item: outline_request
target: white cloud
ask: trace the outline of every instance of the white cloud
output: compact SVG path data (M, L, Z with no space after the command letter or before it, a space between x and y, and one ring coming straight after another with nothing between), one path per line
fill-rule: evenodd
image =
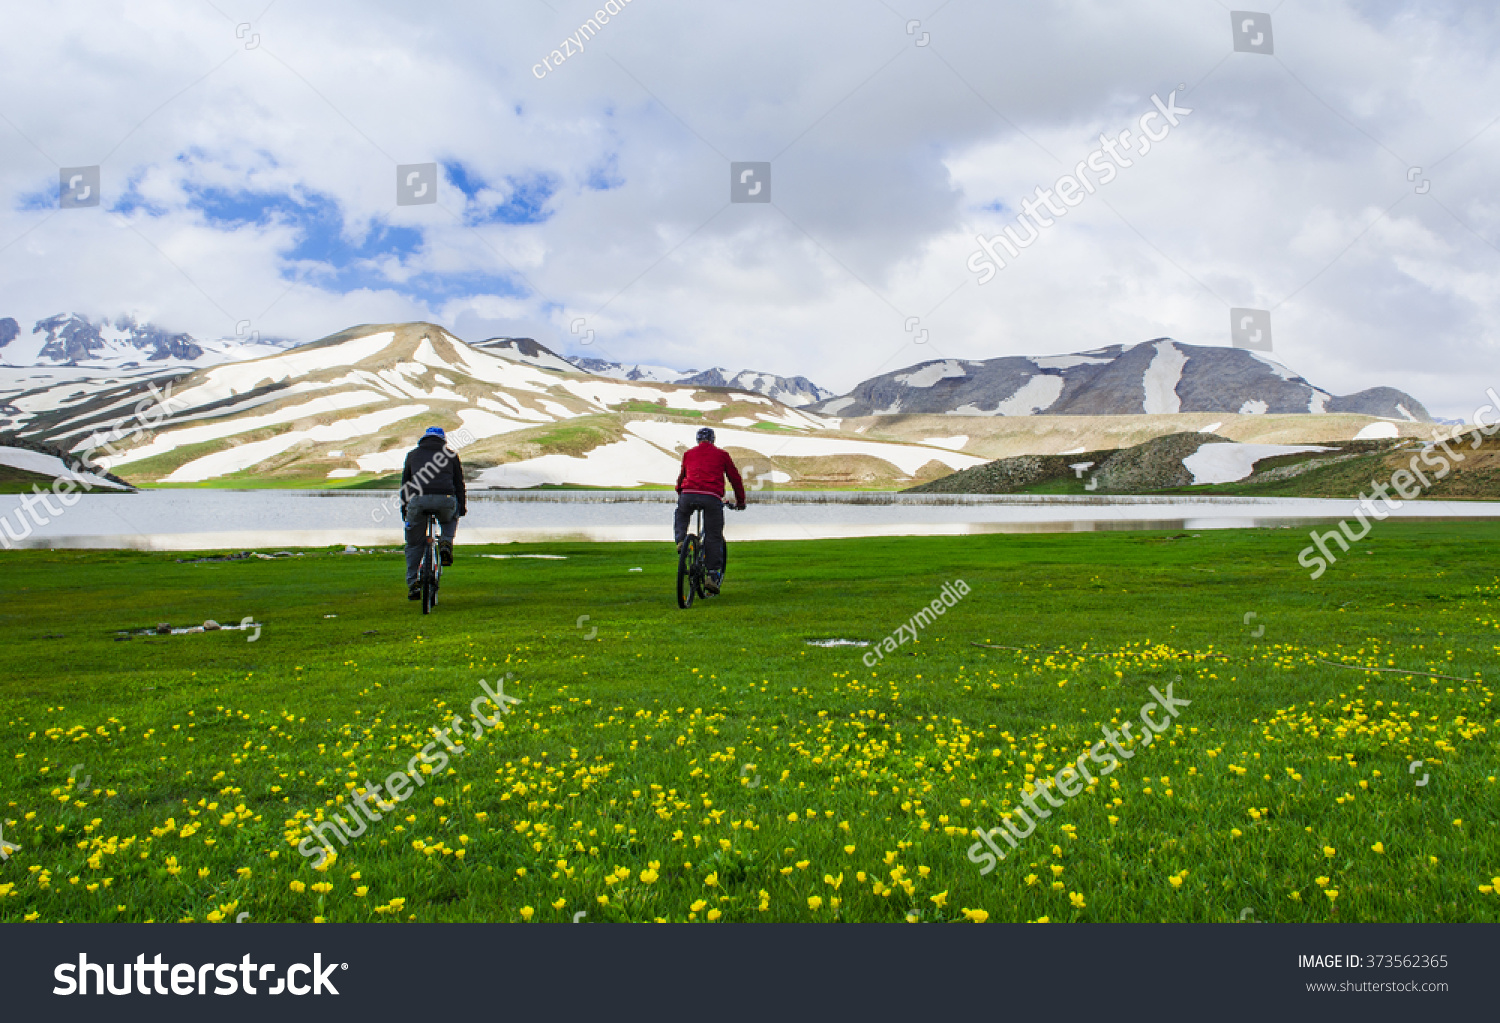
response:
M30 323L58 311L136 315L203 336L225 336L244 318L264 334L312 338L361 322L433 317L469 336L527 333L564 351L694 367L721 365L804 375L834 389L926 359L1058 354L1167 335L1196 344L1227 344L1227 305L1272 308L1276 359L1339 394L1382 384L1406 388L1440 414L1465 414L1482 401L1474 380L1500 343L1500 211L1490 179L1500 153L1500 68L1493 5L1318 2L1276 8L1276 57L1231 52L1229 19L1217 5L949 4L922 22L927 48L891 8L863 3L720 5L634 0L576 55L539 82L530 68L580 26L583 8L554 15L544 4L294 5L194 5L145 0L126 7L11 5L0 72L0 313ZM975 233L995 234L1037 185L1046 186L1182 82L1191 116L982 288L965 267ZM551 182L540 222L467 225L457 182L444 175L440 206L395 206L396 163L453 162L487 186L480 205L526 204L528 183ZM143 205L131 213L25 208L56 189L57 167L102 163L106 204L128 194ZM303 219L276 213L231 223L204 212L203 194L290 196L305 204ZM728 160L773 160L772 204L728 204ZM313 208L332 211L326 237L292 260ZM586 350L568 326L581 315L597 338ZM918 348L904 324L918 315L931 340ZM393 244L403 228L421 231L420 246Z

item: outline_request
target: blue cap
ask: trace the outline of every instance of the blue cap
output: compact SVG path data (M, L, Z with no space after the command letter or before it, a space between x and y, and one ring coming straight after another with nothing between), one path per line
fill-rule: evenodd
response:
M445 438L445 432L442 427L433 426L426 429L424 436L436 436L441 438Z
M705 442L709 443L713 443L715 439L715 433L710 427L702 427L697 432L697 441L701 443Z

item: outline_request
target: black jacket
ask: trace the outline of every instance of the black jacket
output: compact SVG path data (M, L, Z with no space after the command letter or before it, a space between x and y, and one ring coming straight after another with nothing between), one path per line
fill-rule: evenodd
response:
M462 467L457 453L447 446L444 440L434 435L427 435L422 437L415 448L406 455L403 469L400 495L402 519L406 518L407 504L412 497L427 495L451 495L457 498L457 515L466 515L466 493Z

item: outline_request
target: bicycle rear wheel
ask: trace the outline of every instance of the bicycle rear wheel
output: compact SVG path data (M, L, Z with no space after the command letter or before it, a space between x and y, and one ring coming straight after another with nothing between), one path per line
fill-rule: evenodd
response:
M422 614L427 615L436 604L437 596L437 577L439 566L436 540L433 528L434 519L429 516L427 538L420 571Z
M677 576L677 599L679 608L686 609L691 607L695 596L696 586L693 576L694 567L697 563L699 555L698 538L690 533L686 538L679 556L679 562Z

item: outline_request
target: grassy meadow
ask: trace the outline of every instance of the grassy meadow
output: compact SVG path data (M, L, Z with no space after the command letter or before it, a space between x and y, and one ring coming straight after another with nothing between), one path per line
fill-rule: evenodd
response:
M671 596L676 565L669 544L557 544L460 549L432 617L405 599L399 554L310 551L298 558L182 563L195 555L108 551L0 552L10 595L0 611L0 820L11 857L0 865L0 921L1027 921L1495 921L1500 918L1495 679L1500 607L1500 525L1383 523L1316 582L1295 561L1306 530L997 535L733 544L724 596L680 612ZM1078 757L1170 683L1186 705L1169 731L1060 807L987 875L970 859L974 828L994 828L1031 783ZM424 769L423 784L328 859L299 853L309 829L408 764L456 714L464 717L465 753ZM959 578L969 595L871 668L858 647L809 645L809 639L882 640ZM509 672L504 691L522 701L475 739L470 702ZM249 617L262 630L121 638L118 633Z

